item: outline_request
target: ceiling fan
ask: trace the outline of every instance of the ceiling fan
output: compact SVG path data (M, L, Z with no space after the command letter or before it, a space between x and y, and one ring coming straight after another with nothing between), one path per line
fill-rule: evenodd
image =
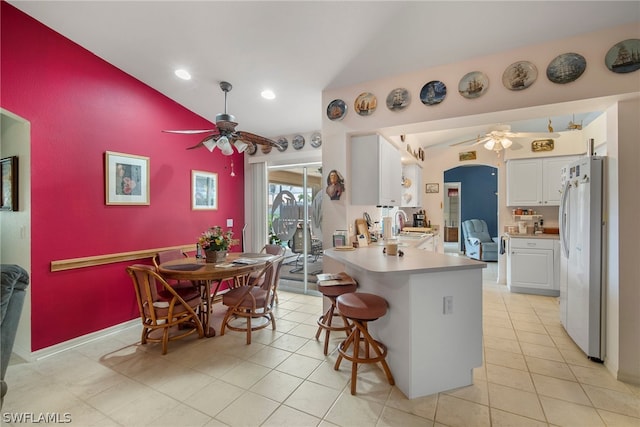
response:
M551 126L548 132L511 132L511 127L508 125L495 125L490 131L483 135L479 135L475 138L470 139L451 144L453 146L468 144L473 142L473 145L483 144L485 149L499 152L510 147L515 143L511 139L524 138L555 138L560 136L560 134L553 132Z
M232 90L232 85L225 81L220 81L220 87L225 96L225 106L224 113L216 114L216 123L214 129L196 130L162 130L167 133L188 134L197 134L204 133L208 134L197 144L186 149L193 149L205 146L211 152L217 147L220 149L223 155L229 156L233 154L233 147L241 153L250 148L254 150L256 145L272 146L282 148L279 143L268 138L244 131L235 131L237 124L235 116L227 114L227 93Z

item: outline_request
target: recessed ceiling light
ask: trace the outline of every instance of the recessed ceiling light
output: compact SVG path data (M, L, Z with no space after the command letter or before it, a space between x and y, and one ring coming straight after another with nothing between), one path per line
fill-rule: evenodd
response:
M261 92L261 96L266 99L270 100L275 99L276 95L275 94L272 90L266 89Z
M179 69L175 71L175 75L180 78L184 80L189 80L191 79L191 75L190 74L187 70L183 69Z

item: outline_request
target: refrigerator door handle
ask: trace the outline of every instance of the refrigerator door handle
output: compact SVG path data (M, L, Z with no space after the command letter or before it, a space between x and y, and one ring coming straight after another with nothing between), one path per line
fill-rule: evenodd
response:
M560 226L560 237L563 254L565 258L569 258L569 249L568 245L569 241L568 230L567 218L567 214L566 210L568 201L568 194L570 190L571 185L569 180L567 180L563 189L560 204L559 216Z

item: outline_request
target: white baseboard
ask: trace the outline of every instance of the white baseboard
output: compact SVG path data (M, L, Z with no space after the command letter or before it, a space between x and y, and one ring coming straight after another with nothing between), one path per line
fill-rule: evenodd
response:
M136 318L126 322L98 331L85 335L57 344L30 353L30 354L26 359L23 355L19 355L30 362L44 359L53 355L69 350L96 340L101 339L113 334L121 332L132 327L139 326L140 324L140 319Z

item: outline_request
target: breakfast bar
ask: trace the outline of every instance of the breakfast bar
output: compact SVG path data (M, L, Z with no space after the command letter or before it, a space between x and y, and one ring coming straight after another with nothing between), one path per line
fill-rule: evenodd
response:
M461 257L455 257L409 247L401 248L404 256L390 256L385 254L381 246L370 246L351 250L327 249L324 254L344 265L344 270L358 281L358 291L376 294L386 299L389 305L388 315L370 324L372 335L388 346L387 360L395 378L397 387L410 399L472 384L473 380L472 369L482 365L482 269L486 267L485 263Z

